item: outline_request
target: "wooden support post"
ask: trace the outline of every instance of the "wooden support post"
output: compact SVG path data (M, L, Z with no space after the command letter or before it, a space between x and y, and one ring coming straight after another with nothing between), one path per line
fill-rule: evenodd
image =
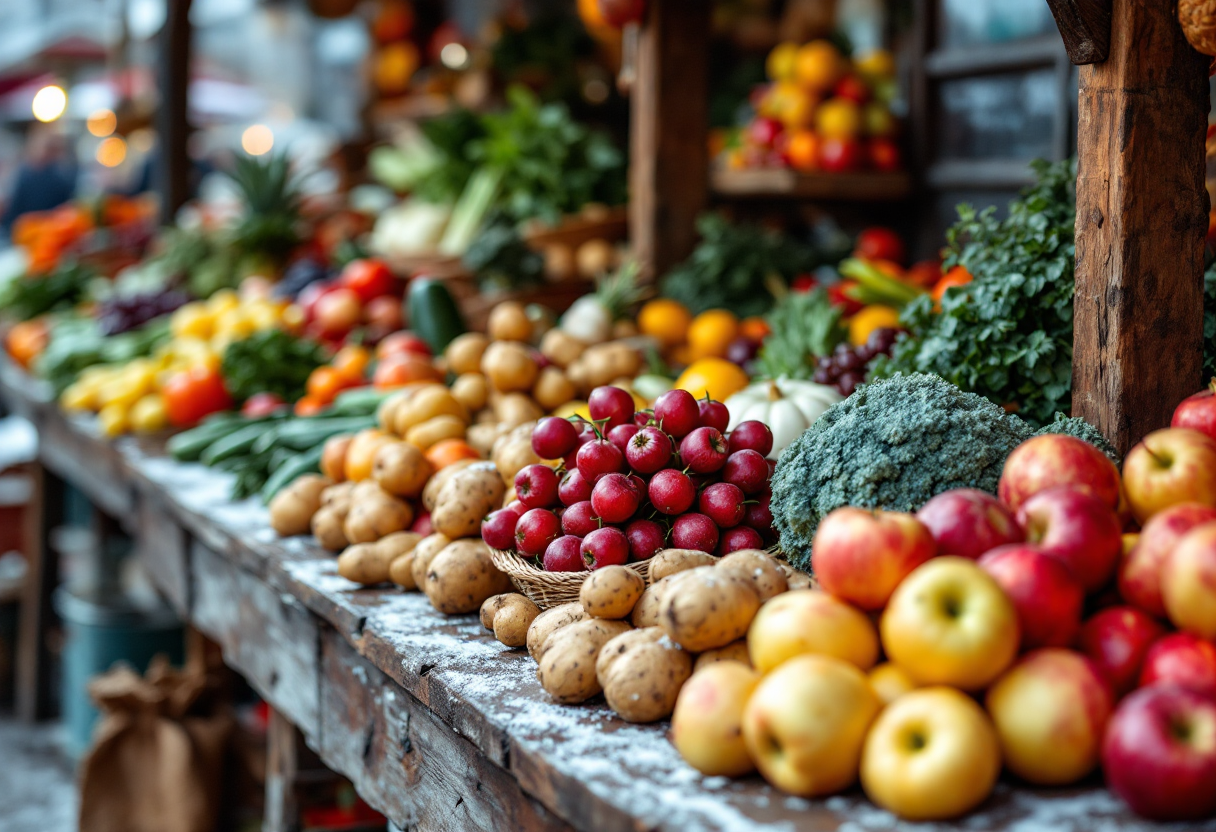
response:
M300 771L300 757L305 747L303 737L295 726L273 706L270 710L267 731L267 756L263 832L297 832L300 828L300 809L296 787L296 781Z
M1175 17L1174 4L1163 0L1113 0L1109 59L1080 70L1076 239L1076 280L1073 391L1073 412L1095 424L1122 453L1149 431L1168 425L1175 404L1202 386L1202 275L1209 202L1204 183L1209 60L1189 47Z
M160 100L156 118L158 136L157 185L160 191L162 224L170 224L189 195L189 160L187 142L189 137L188 100L191 30L189 19L191 0L168 0L166 21L160 36L158 78Z
M1109 54L1112 17L1112 0L1048 0L1048 4L1055 18L1071 62L1078 65L1101 63L1106 60Z
M658 277L687 256L696 244L695 218L706 206L708 198L708 51L710 4L696 0L651 0L648 18L641 31L637 62L637 79L633 85L631 102L630 227L633 248L646 274Z
M39 463L30 467L34 489L25 522L27 570L21 603L16 662L16 710L20 719L29 723L54 716L51 666L52 656L48 646L48 638L57 619L52 608L52 594L58 583L58 555L49 544L52 531L64 523L64 482Z

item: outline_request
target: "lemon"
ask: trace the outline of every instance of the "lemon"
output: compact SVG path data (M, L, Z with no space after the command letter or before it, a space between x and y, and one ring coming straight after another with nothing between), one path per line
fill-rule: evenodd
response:
M151 433L165 428L168 423L167 408L163 396L156 394L150 394L139 399L131 408L129 414L130 428L139 433Z
M213 324L213 315L202 303L191 303L180 308L173 313L170 320L170 327L172 335L176 338L195 338L204 339L211 336Z
M655 338L663 347L670 347L683 343L687 338L692 316L688 309L675 300L661 298L647 302L638 313L637 321L639 330L642 334Z
M771 81L778 82L792 80L794 76L800 47L798 43L790 41L779 43L769 54L765 63L766 73Z
M96 385L87 385L77 382L66 388L61 395L59 401L61 406L67 411L90 411L96 409Z
M128 408L124 405L115 403L104 406L98 414L99 426L104 436L113 437L123 434L128 430Z

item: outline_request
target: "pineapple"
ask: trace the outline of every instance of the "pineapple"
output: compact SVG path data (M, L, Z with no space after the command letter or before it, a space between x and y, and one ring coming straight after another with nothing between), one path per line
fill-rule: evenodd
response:
M245 206L245 214L233 233L233 244L241 254L256 261L265 261L276 268L282 265L287 257L300 242L298 226L300 217L301 197L297 184L292 178L287 154L273 154L262 159L257 157L239 157L232 178L241 192Z

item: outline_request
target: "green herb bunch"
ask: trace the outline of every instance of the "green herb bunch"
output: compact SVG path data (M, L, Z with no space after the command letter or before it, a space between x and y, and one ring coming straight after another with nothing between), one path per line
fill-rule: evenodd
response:
M21 321L29 320L49 312L67 310L84 300L89 283L97 275L86 267L75 264L61 265L47 275L29 275L12 279L0 291L0 312L11 319Z
M949 252L944 268L962 264L975 279L969 285L948 290L937 313L929 296L920 298L905 309L902 320L909 332L896 346L891 358L876 362L872 376L883 378L898 372L933 372L962 388L1012 408L1027 421L1041 425L1051 421L1055 413L1071 411L1074 272L1075 160L1051 164L1041 161L1031 163L1039 180L1010 205L1007 218L997 219L994 207L978 212L968 204L959 207L959 221L947 233Z
M830 354L836 346L844 340L846 330L841 323L842 310L830 302L826 290L817 288L809 292L786 293L779 303L765 318L772 332L765 340L757 359L757 373L766 378L810 379L813 375L818 358Z
M286 402L296 401L305 394L307 380L312 371L326 362L326 354L323 348L314 341L296 336L279 329L266 329L231 344L225 350L222 361L222 372L227 388L236 401L241 402L260 392L276 393Z

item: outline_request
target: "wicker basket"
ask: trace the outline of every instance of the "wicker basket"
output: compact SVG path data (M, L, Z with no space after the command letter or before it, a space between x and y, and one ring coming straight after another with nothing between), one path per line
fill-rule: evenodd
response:
M1209 56L1216 56L1216 0L1178 0L1178 18L1188 42L1198 51Z
M492 558L495 566L509 577L518 590L544 610L558 605L579 600L579 592L588 572L548 572L537 568L515 553L499 550L492 550ZM649 584L649 560L627 565L636 572Z

